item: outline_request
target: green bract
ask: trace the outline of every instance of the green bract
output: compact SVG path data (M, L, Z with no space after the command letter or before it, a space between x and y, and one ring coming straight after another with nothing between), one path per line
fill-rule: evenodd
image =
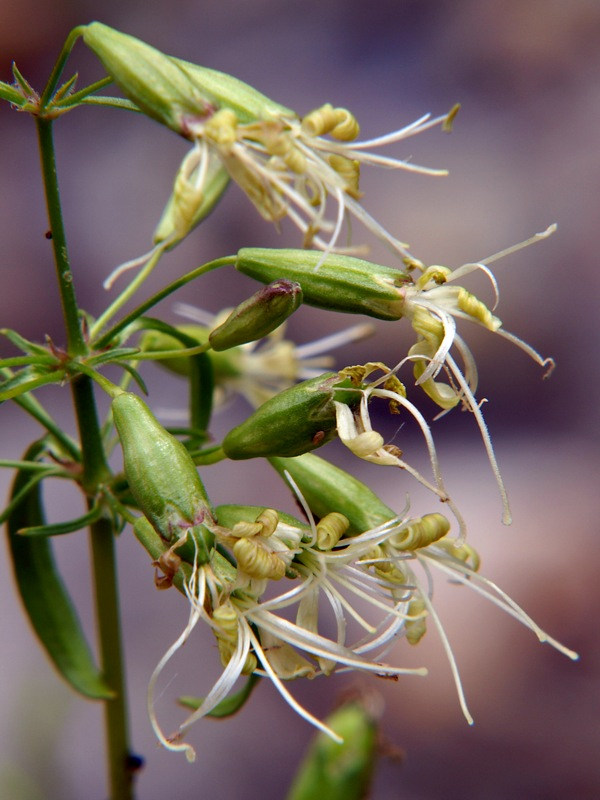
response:
M222 442L224 453L231 459L238 460L258 457L285 456L296 456L322 446L335 436L336 422L335 400L352 404L359 402L360 394L350 390L350 381L341 379L338 373L326 373L321 376L301 383L280 393L263 404L244 422L230 431Z
M166 542L174 543L193 527L204 543L207 556L212 543L212 536L201 523L212 518L209 501L193 461L183 444L165 430L155 418L146 404L135 394L124 392L113 399L112 404L113 417L123 449L125 473L132 493L141 510L154 528Z
M401 271L348 256L333 254L324 255L317 251L282 249L243 248L238 253L235 269L257 280L266 283L278 278L286 278L298 282L302 288L305 304L339 312L363 314L385 320L397 320L402 316L403 302L399 289L406 284L412 284L411 278Z
M269 284L237 307L224 322L210 333L209 341L214 351L221 351L262 338L272 332L297 310L302 303L302 291L299 284L282 278Z

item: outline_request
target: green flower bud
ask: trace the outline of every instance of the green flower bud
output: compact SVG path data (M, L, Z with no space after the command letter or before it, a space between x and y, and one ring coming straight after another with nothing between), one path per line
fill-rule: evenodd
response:
M294 458L273 457L269 459L271 464L283 477L284 471L288 472L298 487L313 513L320 519L335 511L340 512L350 521L350 527L344 535L352 536L377 527L396 517L396 513L390 508L366 485L348 473L313 454L307 453Z
M83 39L99 58L108 73L128 98L134 102L144 113L180 133L184 132L183 120L187 116L200 117L207 116L213 109L210 102L186 71L170 57L136 38L122 33L98 22L93 22L83 29Z
M235 267L240 272L264 283L283 277L298 282L302 288L305 303L318 307L341 312L363 314L385 320L395 320L401 318L404 301L399 290L405 284L412 284L411 278L405 273L396 269L376 264L352 257L334 254L326 254L311 250L244 248L239 251Z
M360 393L350 390L351 384L349 380L340 378L339 373L326 373L321 376L301 383L280 393L263 404L249 418L229 432L222 443L223 450L229 458L236 460L258 457L285 456L296 456L321 446L332 439L336 432L336 419L335 400L351 404L360 402Z
M93 22L84 28L83 39L101 60L108 73L122 90L144 113L180 133L187 135L186 118L206 117L221 107L231 108L242 123L276 116L296 117L294 112L271 100L241 81L229 75L168 56L136 38L119 32L99 22Z
M154 528L167 543L175 543L190 531L197 544L203 544L203 551L198 554L200 560L207 561L214 537L204 526L203 521L212 522L212 515L208 498L196 468L186 448L161 426L143 400L131 393L124 392L112 400L113 419L123 448L125 473L132 493L139 507Z
M262 338L272 332L297 310L302 303L302 291L299 284L285 279L281 279L271 283L238 306L230 315L225 322L212 331L209 336L209 341L214 351L220 351Z

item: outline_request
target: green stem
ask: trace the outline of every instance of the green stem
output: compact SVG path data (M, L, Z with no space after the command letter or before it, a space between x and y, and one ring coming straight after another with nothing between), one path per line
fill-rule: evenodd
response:
M218 268L235 263L237 256L227 256L207 263L188 273L165 287L131 312L107 331L94 343L94 347L99 350L109 345L112 339L125 328L141 316L148 310L175 291L201 275ZM99 330L98 321L92 330Z
M127 700L121 653L121 638L114 543L114 531L110 520L103 518L91 524L90 531L101 664L106 681L115 694L115 698L105 701L106 738L111 800L133 800L131 772L128 768L128 741ZM37 123L43 175L54 248L55 263L67 333L69 355L73 357L86 354L87 348L79 321L79 314L68 256L58 187L51 121L38 117ZM88 375L79 375L70 382L81 444L83 473L81 482L91 508L102 484L110 474L105 458L92 381ZM74 40L75 30L69 37L70 47L66 46L45 92L49 94L53 80L55 85Z
M77 40L82 34L85 26L78 26L72 30L69 34L61 52L52 72L49 80L40 99L40 108L43 112L51 97L57 85L67 60Z
M113 530L109 521L104 518L92 524L90 528L96 606L102 669L106 682L115 692L115 698L104 702L106 740L111 800L133 800L132 771L127 767L130 755L128 739L127 698L124 678L115 551Z
M143 283L147 279L158 263L165 251L165 247L156 247L150 254L141 270L125 289L102 314L95 322L90 330L90 338L92 341L95 337L106 324L126 303L134 294ZM121 271L127 269L129 264L134 265L138 259L136 259L117 269L108 280L112 285L112 281L119 275Z
M67 348L70 355L83 355L87 349L82 333L69 260L58 186L52 127L52 121L38 117L36 120L46 200L61 302L67 331Z

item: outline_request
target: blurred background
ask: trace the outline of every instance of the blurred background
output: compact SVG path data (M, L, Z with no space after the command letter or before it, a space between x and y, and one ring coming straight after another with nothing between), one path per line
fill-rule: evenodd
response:
M455 266L484 258L557 222L556 235L493 266L502 293L498 313L507 328L558 362L551 380L512 345L472 326L461 329L477 357L484 408L512 503L514 524L503 529L499 499L473 419L456 411L433 425L447 482L467 518L472 542L483 554L483 573L500 584L551 634L582 654L579 663L571 663L464 588L437 583L435 601L455 650L475 725L470 729L462 718L445 658L433 628L414 651L401 641L393 656L398 663L428 664L431 675L394 684L367 682L385 696L384 735L406 753L402 765L383 762L372 797L378 800L503 800L507 798L591 800L600 796L600 693L598 527L593 509L598 479L598 262L596 241L600 195L600 5L593 0L439 0L300 0L292 4L265 0L95 2L91 0L0 0L0 79L10 81L11 60L40 91L71 27L96 19L147 41L170 54L232 73L302 115L326 102L352 109L366 138L399 128L428 111L442 115L458 101L463 105L450 137L436 130L390 148L390 154L451 171L446 179L364 170L365 207L425 262ZM127 532L119 543L133 746L147 761L138 781L138 798L281 798L313 731L265 684L237 718L227 723L203 722L190 736L199 753L194 766L156 747L145 712L145 686L157 661L185 625L188 610L180 595L155 592L148 558ZM115 265L146 251L187 144L165 129L135 115L91 108L69 114L55 126L59 177L80 305L96 315L106 302L101 283ZM76 699L47 666L17 602L7 561L0 559L0 796L16 800L105 798L100 708ZM31 338L63 342L33 123L4 104L0 108L0 324ZM149 283L148 293L198 264L246 246L300 246L300 234L284 222L280 233L261 219L236 187L231 187L217 212L162 264ZM177 725L173 696L205 693L219 671L212 637L197 631L169 675L160 714ZM207 470L206 482L215 502L291 503L267 472L239 464ZM251 281L224 270L181 292L178 298L213 312L242 300L257 288ZM93 628L85 535L57 542L58 557L87 625ZM339 365L375 360L396 363L412 339L403 326L380 324L375 338L339 353ZM411 490L413 513L432 511L432 501L390 471L367 466L359 474L398 510ZM0 417L2 457L17 457L40 429L9 404ZM306 706L322 716L344 688L357 682L350 675L291 687ZM290 334L302 343L342 328L348 320L303 308L290 323ZM150 367L146 370L153 397L165 409L185 406L184 387ZM100 64L78 43L69 63L83 85L102 76ZM396 439L409 461L426 469L425 450L416 432L406 429ZM69 426L69 396L52 386L39 396ZM240 400L214 423L217 438L249 410ZM59 486L49 494L51 519L62 519L72 497ZM472 288L492 300L484 278L475 276ZM373 242L372 258L390 264L389 257ZM177 321L171 304L164 304L163 317ZM4 494L10 477L0 474Z

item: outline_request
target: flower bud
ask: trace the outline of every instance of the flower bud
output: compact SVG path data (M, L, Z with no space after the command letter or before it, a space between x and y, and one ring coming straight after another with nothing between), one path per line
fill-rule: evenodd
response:
M395 518L397 514L390 508L366 485L348 473L310 452L295 458L286 458L274 457L269 459L273 467L283 476L285 470L289 473L314 514L319 518L323 518L335 511L343 514L350 524L350 528L345 532L345 536L351 536L377 527Z
M123 448L125 473L132 493L139 507L154 528L167 543L175 543L190 530L197 545L203 545L203 552L198 552L198 558L207 561L214 536L201 524L205 521L213 521L209 501L193 460L183 444L165 430L155 418L146 404L133 393L124 392L112 400L113 419Z
M180 133L184 132L183 120L186 116L201 117L207 116L213 109L209 98L204 95L186 71L175 61L158 50L134 37L124 34L98 22L93 22L83 29L83 39L99 58L108 73L128 98L134 102L144 113Z
M231 459L238 460L258 457L285 456L296 456L319 447L332 439L336 432L336 416L335 401L354 403L360 402L360 394L350 389L350 380L340 378L339 373L326 373L319 377L303 382L280 393L263 404L244 422L230 431L222 442L224 453Z
M297 310L302 303L302 291L299 284L285 279L281 279L273 282L256 293L237 307L224 322L212 331L209 336L209 341L214 351L221 351L262 338L272 332Z
M283 277L298 282L302 288L305 303L314 306L344 313L363 314L385 320L395 320L401 317L404 302L399 290L404 284L412 284L411 278L401 271L353 257L307 250L244 248L238 252L236 264L238 271L264 283Z

